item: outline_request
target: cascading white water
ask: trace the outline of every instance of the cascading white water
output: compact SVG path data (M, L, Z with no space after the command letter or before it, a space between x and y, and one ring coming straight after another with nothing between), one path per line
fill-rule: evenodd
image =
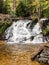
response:
M27 28L27 24L32 22L32 20L17 20L19 21L13 22L13 24L5 31L6 35L6 39L8 39L7 42L8 43L43 43L43 35L39 33L43 32L42 31L39 25L39 23L38 23L32 28L32 32L30 28L29 29L30 23L28 27ZM34 38L35 39L31 40L31 36L33 36ZM34 36L35 36L36 37L34 37ZM46 41L45 40L45 42L46 42Z

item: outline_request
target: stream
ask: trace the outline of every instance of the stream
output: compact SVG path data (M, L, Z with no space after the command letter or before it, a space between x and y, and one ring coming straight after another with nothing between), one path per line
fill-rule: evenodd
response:
M15 43L22 43L20 44L26 43L24 44L30 43L34 44L45 43L47 42L44 38L41 32L42 32L42 31L38 22L34 23L36 24L33 23L32 25L32 23L34 21L30 20L24 19L26 20L20 20L14 21L12 25L8 28L7 29L5 32L6 33L6 37L7 41L6 42L10 44ZM35 24L34 25L33 27L33 24ZM32 29L31 27L32 26Z

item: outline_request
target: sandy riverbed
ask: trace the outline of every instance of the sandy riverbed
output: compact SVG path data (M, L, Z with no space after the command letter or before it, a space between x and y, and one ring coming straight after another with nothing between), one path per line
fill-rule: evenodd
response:
M0 65L47 65L45 64L41 64L36 61L31 61L31 57L39 50L41 46L42 46L44 45L38 46L40 45L34 45L28 44L30 45L26 44L14 44L10 45L5 43L2 41L0 41ZM49 44L48 43L48 45L49 45Z

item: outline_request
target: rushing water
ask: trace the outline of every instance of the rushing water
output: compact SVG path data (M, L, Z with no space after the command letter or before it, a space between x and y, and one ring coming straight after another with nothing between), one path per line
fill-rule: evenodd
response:
M32 27L32 31L30 27L32 20L19 20L15 22L14 20L13 24L5 31L6 35L6 39L8 39L7 42L10 43L35 43L33 44L38 43L42 43L47 41L44 40L43 42L43 35L41 33L42 31L39 25L39 23L35 23L37 24L33 26L35 27Z

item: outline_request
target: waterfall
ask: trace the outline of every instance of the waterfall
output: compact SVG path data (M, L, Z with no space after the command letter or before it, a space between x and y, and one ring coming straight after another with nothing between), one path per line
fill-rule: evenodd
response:
M31 31L30 25L32 22L32 20L19 20L15 22L14 20L13 24L8 28L7 29L5 32L6 34L7 43L12 43L10 44L15 43L34 43L32 44L38 43L42 43L47 41L43 41L43 35L41 33L42 31L39 25L39 23L36 23L36 25L34 25L34 28L33 26Z

